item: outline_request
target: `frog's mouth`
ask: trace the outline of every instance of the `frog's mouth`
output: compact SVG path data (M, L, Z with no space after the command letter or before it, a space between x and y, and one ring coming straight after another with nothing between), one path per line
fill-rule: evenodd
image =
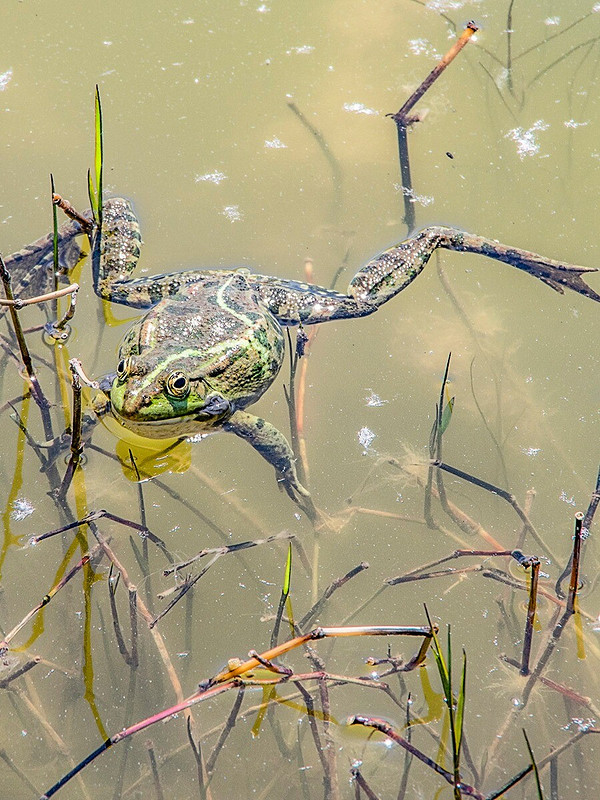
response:
M113 403L111 407L112 413L119 423L128 429L148 438L171 438L190 435L199 431L218 427L223 423L234 413L235 409L232 403L219 395L210 395L202 407L189 413L162 417L153 419L127 415L118 410Z

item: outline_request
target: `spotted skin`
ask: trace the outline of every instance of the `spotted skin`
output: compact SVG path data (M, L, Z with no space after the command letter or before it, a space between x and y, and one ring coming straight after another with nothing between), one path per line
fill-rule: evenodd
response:
M120 345L116 376L107 390L114 416L126 427L151 438L188 436L204 430L226 430L249 442L274 468L290 496L309 495L297 478L293 452L285 438L275 427L245 410L269 388L280 370L284 354L283 326L305 325L369 315L408 286L422 272L435 248L478 253L527 271L562 293L564 285L599 302L600 296L583 281L580 274L593 270L569 265L452 228L437 226L426 228L379 254L356 273L345 294L314 285L238 270L193 270L136 279L132 277L142 248L139 225L128 200L113 197L104 203L102 225L92 240L92 264L95 293L106 300L145 310L146 314L131 325ZM31 252L45 250L40 239ZM17 264L21 254L14 254L13 264ZM22 261L30 256L26 248Z

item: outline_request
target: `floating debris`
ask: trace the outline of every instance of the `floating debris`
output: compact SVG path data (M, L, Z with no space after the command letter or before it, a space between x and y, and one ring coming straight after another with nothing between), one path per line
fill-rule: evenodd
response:
M225 216L233 223L233 222L242 220L243 216L240 210L238 205L232 205L228 206L225 206L222 213Z
M214 172L201 175L197 175L195 178L195 182L209 182L218 185L228 178L223 172L215 170Z
M425 55L429 57L439 59L440 55L434 46L426 39L418 38L416 39L409 40L408 45L409 49L413 55Z
M541 448L529 447L521 447L520 449L522 453L523 453L528 456L533 457L537 456L541 451Z
M367 390L371 393L365 398L365 402L368 407L380 407L384 405L389 401L385 400L382 400L380 396L375 393L371 390Z
M265 140L264 144L265 148L276 149L283 149L287 148L287 145L281 141L278 137L274 137L273 139L269 140Z
M10 67L6 72L0 74L0 91L5 90L13 75L13 71Z
M27 498L21 497L13 501L12 508L10 515L11 519L15 521L21 521L25 519L33 513L35 509L32 503Z
M425 207L434 203L434 196L419 195L415 193L413 189L404 186L398 183L394 183L394 188L405 196L409 198L412 203L417 203Z
M286 51L286 55L297 54L310 54L315 50L315 46L305 45L301 45L303 46L293 47Z
M538 120L527 130L521 127L510 130L504 137L509 138L517 143L517 154L523 159L528 156L534 156L539 152L540 146L536 136L537 132L546 130L551 126L542 120Z
M372 443L376 437L376 434L367 427L365 425L358 433L358 439L359 443L364 449L364 454L366 454L370 448Z
M576 505L576 500L575 502L574 496L568 497L567 493L563 490L560 495L559 498L561 501L565 502L569 505L574 506Z
M344 110L352 113L370 115L377 115L380 113L378 111L369 107L362 103L356 102L351 103L345 103L343 106Z

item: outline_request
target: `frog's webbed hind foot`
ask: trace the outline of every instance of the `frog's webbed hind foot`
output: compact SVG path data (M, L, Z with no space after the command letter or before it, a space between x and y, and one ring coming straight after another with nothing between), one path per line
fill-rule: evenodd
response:
M269 422L246 412L237 410L223 426L223 430L233 433L246 441L269 463L274 467L283 487L291 498L303 506L302 499L310 499L310 494L298 479L293 451L283 434Z
M536 277L559 293L564 294L564 287L568 288L595 301L600 302L600 295L583 280L582 275L593 272L598 272L597 268L579 266L543 257L530 251L504 245L496 241L450 228L439 228L444 234L442 245L452 250L478 253L514 266Z
M47 234L19 251L4 258L5 264L11 275L13 292L16 298L26 299L47 293L54 288L54 267L53 234ZM68 275L83 256L82 248L76 238L83 233L80 223L71 220L64 223L58 228L58 264L62 274Z

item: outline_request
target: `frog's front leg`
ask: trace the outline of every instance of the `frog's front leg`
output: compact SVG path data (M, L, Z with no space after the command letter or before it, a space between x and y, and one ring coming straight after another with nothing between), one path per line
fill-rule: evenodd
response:
M408 239L387 249L368 262L353 278L346 294L295 281L287 281L260 275L253 276L256 288L265 304L282 325L308 324L369 315L408 286L421 272L437 248L476 253L512 265L533 275L561 293L565 286L599 302L600 296L583 281L581 274L597 270L549 259L532 252L504 245L496 241L448 227L431 226L416 233Z
M251 444L260 455L273 466L280 477L287 492L294 499L294 492L303 497L309 497L309 493L298 480L293 452L288 442L282 433L270 423L263 419L238 409L223 425L223 430L233 433Z

